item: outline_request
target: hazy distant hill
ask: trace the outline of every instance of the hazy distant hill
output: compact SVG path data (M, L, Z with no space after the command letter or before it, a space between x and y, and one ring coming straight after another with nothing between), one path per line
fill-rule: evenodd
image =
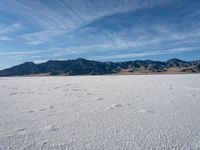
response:
M48 75L92 75L115 74L124 74L157 73L199 73L200 71L200 60L196 61L189 61L189 62L177 59L171 59L165 62L147 60L143 61L138 60L134 61L116 62L101 62L84 59L80 58L75 60L57 61L48 61L44 63L38 64L36 64L32 62L28 62L0 71L0 76L10 76L33 75L41 74Z

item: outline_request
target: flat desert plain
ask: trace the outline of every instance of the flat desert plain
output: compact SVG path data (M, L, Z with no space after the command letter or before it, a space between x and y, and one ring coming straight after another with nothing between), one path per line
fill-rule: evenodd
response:
M3 150L50 150L64 149L91 150L125 150L170 149L180 149L185 150L189 149L200 150L200 74L189 74L187 75L142 75L110 76L70 76L62 77L20 77L0 78L0 149Z

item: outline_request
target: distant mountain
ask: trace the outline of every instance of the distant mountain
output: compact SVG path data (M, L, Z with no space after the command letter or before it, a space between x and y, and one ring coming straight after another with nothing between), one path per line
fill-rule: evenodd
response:
M59 60L43 62L45 63L36 64L32 62L28 62L0 71L0 76L13 76L36 75L93 75L116 74L137 74L158 73L200 73L200 60L196 61L185 61L177 59L171 59L165 62L147 60L143 61L139 60L134 61L116 62L101 62L83 59L84 58L78 58L80 59L73 60L57 61Z

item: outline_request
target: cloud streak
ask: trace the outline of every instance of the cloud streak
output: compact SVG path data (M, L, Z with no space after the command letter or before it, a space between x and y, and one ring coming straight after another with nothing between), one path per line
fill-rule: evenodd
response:
M94 21L107 16L112 15L119 13L125 13L129 11L133 11L140 10L153 7L167 2L168 1L163 2L156 0L153 2L149 1L135 0L126 0L112 1L114 0L109 1L103 0L99 1L95 0L83 0L85 1L79 0L61 0L49 1L51 0L44 1L38 0L32 1L20 0L16 1L8 0L7 5L4 4L1 8L3 7L5 11L9 11L9 13L17 14L23 17L25 16L25 20L32 23L39 27L40 27L39 31L28 33L22 36L28 43L33 45L42 43L47 42L51 39L55 38L73 31L82 27ZM12 7L12 10L9 8Z
M52 50L39 50L35 51L19 51L5 52L0 52L0 55L16 55L21 54L19 55L29 54L33 54L44 53L48 53L54 51Z
M200 48L200 47L194 47L186 48L182 47L184 48L171 49L167 50L160 50L148 51L137 53L136 53L120 54L108 56L103 56L97 57L98 59L103 60L108 60L129 58L138 58L146 56L153 56L167 54L175 54L184 52L188 52L196 50L199 50Z
M21 23L17 22L16 22L12 24L7 26L5 25L1 25L0 23L0 41L10 41L14 39L9 35L16 32L22 29L23 27Z
M9 34L7 33L15 32L17 30L22 28L23 27L22 24L21 24L17 22L12 24L11 25L2 27L0 25L0 35Z

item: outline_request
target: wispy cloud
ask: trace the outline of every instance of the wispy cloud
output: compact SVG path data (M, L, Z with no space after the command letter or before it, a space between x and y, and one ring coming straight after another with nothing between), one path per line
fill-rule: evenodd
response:
M82 40L76 37L68 40L76 41L72 43L75 46L67 46L69 47L63 49L63 51L65 50L70 53L79 54L92 52L97 51L101 52L116 51L130 50L135 51L142 51L148 48L150 50L160 48L165 48L163 49L172 48L179 48L183 47L184 44L185 46L186 47L197 46L199 45L198 38L200 38L200 32L196 31L189 31L182 32L172 31L169 29L165 27L160 27L157 29L156 27L150 28L152 27L146 27L147 31L144 30L146 29L140 28L139 30L131 29L128 30L126 29L116 33L103 32L102 31L100 35L92 34L86 32L82 33L86 35L84 39L83 40L87 42L88 41L93 41L89 44L85 45L81 45L77 44ZM147 30L150 30L154 32L154 34L150 34ZM134 35L138 35L139 34L141 35L138 37L134 37ZM141 29L143 33L139 33ZM81 39L84 36L80 36Z
M0 28L0 35L2 35L10 33L22 28L23 27L21 23L17 22L15 23L14 23L8 26L4 25L1 25Z
M3 36L0 35L0 41L9 41L13 40L13 39L9 37Z
M162 50L164 49L160 50L148 51L149 50L142 52L136 53L120 54L108 56L104 56L94 57L100 60L108 60L129 58L138 58L148 56L162 55L167 54L175 54L179 53L192 51L196 50L200 50L200 47L194 47L186 48L182 47L184 48L171 49L167 50Z
M0 41L9 41L14 39L9 35L16 32L23 28L23 25L21 23L17 22L14 23L10 25L6 25L0 24Z
M27 43L31 45L35 45L47 42L50 42L51 39L56 37L62 34L63 34L63 32L58 30L52 31L53 30L49 31L42 31L34 33L28 33L21 36L20 37L25 40L26 40Z
M149 8L169 2L169 0L164 2L164 1L155 0L154 2L149 1L133 0L122 0L118 1L112 0L108 1L104 0L99 1L95 0L91 1L92 0L84 0L86 1L78 0L70 1L66 0L46 1L37 0L33 1L19 0L21 1L14 1L8 0L7 5L3 4L3 8L10 13L18 14L20 16L24 16L27 21L41 28L40 31L29 33L22 36L29 44L38 44L42 43L47 42L52 39L68 33L88 24L100 18L107 16L125 12ZM12 9L11 11L10 6Z
M18 55L21 54L19 55L28 54L33 54L44 53L48 53L54 51L52 50L42 50L32 51L28 50L30 51L19 51L5 52L0 52L0 55Z

